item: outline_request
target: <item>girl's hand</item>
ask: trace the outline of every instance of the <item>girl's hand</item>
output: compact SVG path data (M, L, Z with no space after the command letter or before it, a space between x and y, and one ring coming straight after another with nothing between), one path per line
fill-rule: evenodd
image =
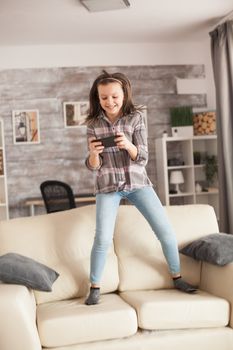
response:
M116 143L118 148L121 149L125 149L129 154L132 160L135 160L137 156L138 152L137 148L134 144L130 142L124 134L123 132L118 132L120 133L117 133L115 140Z
M103 152L104 147L100 141L96 141L96 142L93 140L97 140L93 137L90 137L88 141L90 156L97 156L101 153Z
M128 151L132 146L133 145L127 138L123 132L119 132L119 134L118 132L115 139L114 139L116 143L118 148L120 149L124 149Z

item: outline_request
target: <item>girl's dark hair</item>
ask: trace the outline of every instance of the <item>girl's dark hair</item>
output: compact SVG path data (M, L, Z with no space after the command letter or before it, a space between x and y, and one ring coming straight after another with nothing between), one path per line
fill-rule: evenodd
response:
M89 114L86 119L86 123L90 122L99 116L102 109L99 101L98 88L99 85L106 85L110 83L117 82L122 86L123 91L124 95L124 99L122 109L123 115L126 115L136 111L138 109L133 103L132 99L131 84L128 78L122 73L113 73L111 74L103 70L103 73L96 78L94 82L90 91L89 97L89 101L90 105Z

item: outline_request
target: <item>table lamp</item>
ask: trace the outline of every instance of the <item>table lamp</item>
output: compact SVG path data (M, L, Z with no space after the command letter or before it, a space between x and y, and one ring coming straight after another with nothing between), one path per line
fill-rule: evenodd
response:
M181 191L179 187L179 185L184 183L184 179L182 171L178 170L174 170L176 171L171 171L170 176L170 184L174 184L175 185L175 189L177 193L181 193Z

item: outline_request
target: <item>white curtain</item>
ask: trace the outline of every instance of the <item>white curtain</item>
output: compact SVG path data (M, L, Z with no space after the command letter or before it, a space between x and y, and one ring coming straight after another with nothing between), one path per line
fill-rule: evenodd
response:
M231 20L220 25L210 33L211 41L211 50L214 76L216 91L217 132L218 136L218 170L220 199L220 231L233 234L233 21Z

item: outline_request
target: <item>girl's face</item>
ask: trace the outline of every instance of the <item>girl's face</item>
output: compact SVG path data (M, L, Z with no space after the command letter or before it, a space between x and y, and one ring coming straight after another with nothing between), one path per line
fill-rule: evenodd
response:
M123 104L124 99L124 95L122 87L119 83L115 82L111 82L106 85L99 85L98 88L98 92L100 104L102 108L106 113L107 117L111 120L112 120L120 116Z

